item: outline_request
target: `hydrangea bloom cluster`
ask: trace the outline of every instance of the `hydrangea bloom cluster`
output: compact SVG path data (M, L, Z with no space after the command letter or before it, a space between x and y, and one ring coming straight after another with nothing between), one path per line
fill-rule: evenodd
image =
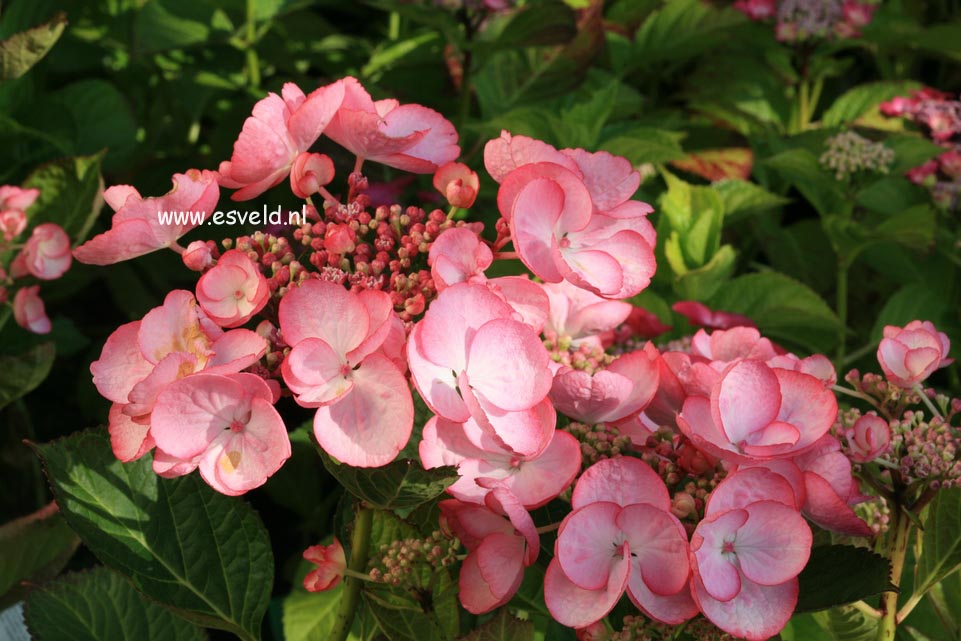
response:
M926 135L946 150L940 155L907 172L908 179L930 189L936 203L944 209L956 209L961 201L961 118L961 102L955 97L931 88L924 88L913 92L908 96L897 97L880 105L881 112L886 116L907 118L917 124Z
M5 254L10 250L17 250L9 265L0 264L0 304L7 304L10 299L10 289L16 284L18 288L12 297L13 316L17 324L28 331L38 334L47 334L53 329L40 296L40 285L31 283L59 279L69 268L72 261L70 238L61 226L53 223L42 223L34 226L25 241L21 239L28 226L27 211L41 194L38 189L4 185L0 189L0 254Z
M852 467L922 444L889 438L879 417L866 413L839 427L835 369L824 355L798 357L764 337L749 319L684 300L676 308L701 330L659 348L641 338L665 331L624 300L641 292L653 277L655 236L648 204L632 199L641 177L625 158L564 148L504 132L485 146L484 164L497 186L495 238L484 238L481 224L454 222L453 214L478 202L479 176L460 162L455 128L436 111L391 100L375 101L350 77L306 93L292 84L256 103L230 157L215 171L195 170L175 175L173 192L147 199L128 186L110 187L106 198L116 212L110 230L74 251L78 259L104 265L168 246L199 274L195 291L175 290L143 319L118 327L91 368L97 389L113 403L108 421L114 453L125 462L152 452L155 472L168 477L198 472L214 489L239 495L265 484L292 453L278 402L283 396L313 412L313 437L326 454L349 466L378 467L394 461L412 438L423 468L453 466L459 475L440 504L440 529L429 537L387 543L367 569L372 580L402 587L417 567L444 568L461 559L457 596L468 611L482 614L509 603L541 552L541 534L558 529L544 585L546 605L556 620L589 636L624 594L647 618L667 626L699 618L703 638L769 639L783 628L798 602L798 576L811 555L812 525L849 536L871 536L872 530L853 510L864 499ZM243 200L284 184L306 204L309 220L298 228L179 245L186 228L167 229L156 218L160 210L212 211L224 187ZM929 323L887 329L878 356L900 403L947 358L948 345ZM397 204L373 205L364 165L369 162L433 176L433 183L452 208L447 212ZM316 566L304 582L309 590L331 589L344 576L363 576L346 568L344 551L337 540L304 553ZM313 150L323 136L356 156L340 189L333 159ZM533 511L559 498L570 505L562 521L538 526ZM488 275L495 260L518 258L535 277ZM414 400L418 395L431 413L415 433Z
M882 143L872 141L852 131L846 131L828 138L825 143L825 150L820 157L819 161L822 167L832 172L838 181L847 181L851 176L864 172L887 174L890 166L894 159L894 152Z
M777 39L786 42L801 42L813 39L856 38L860 36L861 30L871 22L874 12L880 4L878 0L738 0L732 6L754 21L775 21Z

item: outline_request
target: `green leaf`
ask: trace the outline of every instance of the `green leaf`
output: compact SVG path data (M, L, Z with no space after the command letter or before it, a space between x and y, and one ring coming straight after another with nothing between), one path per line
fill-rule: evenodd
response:
M889 170L892 175L900 175L911 169L919 166L944 152L943 148L929 140L916 135L893 136L884 141L885 146L895 151L895 160Z
M842 545L826 545L812 548L809 562L799 576L800 593L796 611L800 612L827 609L834 606L846 604L893 589L890 580L891 567L889 561L865 548Z
M38 345L21 355L0 355L0 409L35 389L39 385L45 380L51 370L55 354L54 343L48 342Z
M491 44L498 48L508 49L521 47L551 45L566 43L577 34L576 17L573 10L565 3L554 0L540 0L536 2L531 2L510 14L506 24Z
M315 565L305 561L299 565L294 581L294 589L282 602L284 641L326 641L334 625L344 589L343 583L330 590L312 593L303 588L303 578ZM378 631L378 627L364 608L356 613L347 641L368 641L374 637Z
M775 194L752 182L736 179L726 179L713 184L712 188L720 194L724 207L725 225L754 215L764 213L788 204L790 200L782 196Z
M66 15L62 12L55 15L50 21L14 35L0 42L0 80L7 80L19 78L44 57L59 39L64 30L67 23Z
M922 594L951 574L961 568L961 488L941 489L931 504L924 522L922 545L922 552L917 562L917 576L914 592Z
M776 155L766 160L764 164L778 172L789 182L798 189L822 216L843 213L850 208L843 192L834 177L821 168L817 158L807 149L795 148Z
M452 641L459 631L459 615L456 586L447 571L442 570L430 575L428 568L421 568L421 579L411 588L385 587L365 590L363 594L365 603L385 635L393 641Z
M823 299L806 285L778 272L763 272L741 276L721 286L720 290L707 303L711 308L743 314L754 320L763 334L775 339L802 346L813 352L824 352L834 345L840 328L840 321Z
M325 453L320 453L324 466L347 490L373 507L386 510L396 510L402 513L408 513L418 506L440 495L459 478L455 468L451 466L444 466L425 471L419 461L408 459L396 460L383 467L375 468L359 468L339 463Z
M4 524L0 528L0 549L4 550L0 558L0 610L22 598L22 591L17 584L27 579L35 583L54 576L67 564L80 542L60 516L56 504L51 503L37 512Z
M92 155L58 160L39 167L23 183L24 188L36 188L41 191L34 205L27 211L29 219L60 224L76 244L84 240L103 205L102 191L103 183L100 173L100 167L103 156L103 152Z
M618 95L620 83L613 81L593 93L589 99L575 104L562 112L559 122L563 127L564 133L569 133L559 143L566 147L572 147L591 148L596 147L601 131L610 116Z
M133 33L134 51L140 55L156 53L173 49L186 47L204 42L208 39L213 11L203 3L192 0L153 0L144 5L134 19Z
M902 327L912 320L918 319L931 321L938 327L944 327L949 310L949 302L942 291L933 283L912 283L902 287L891 295L879 313L871 334L871 340L878 342L882 339L884 326L891 325Z
M661 8L650 15L638 29L634 38L633 55L635 66L648 68L659 63L677 64L694 57L723 40L733 27L744 23L744 17L731 9L720 10L697 0L668 0Z
M917 205L929 203L930 199L929 193L924 189L912 183L902 176L895 175L881 178L860 190L856 196L857 204L871 211L890 215L894 215Z
M925 250L931 248L935 241L936 216L934 211L930 205L921 204L886 218L873 229L874 233L880 240L896 242L906 247L917 250Z
M77 153L84 154L96 153L105 147L109 148L108 159L120 158L131 151L136 143L137 126L126 98L113 84L100 79L88 79L73 83L58 91L56 95L64 104L76 123L77 137L75 143Z
M35 447L43 463L57 502L68 524L101 561L128 576L139 591L175 610L179 615L205 626L229 630L246 641L259 639L261 623L270 599L274 568L268 534L256 512L240 499L227 497L212 490L196 473L173 479L162 479L153 472L151 455L126 464L114 458L105 428L76 433L63 439Z
M678 234L681 251L686 268L691 269L703 266L713 257L720 247L720 237L724 215L724 204L718 192L708 186L694 186L677 178L670 173L665 171L663 175L669 189L660 198L660 211L669 220L671 229Z
M491 619L467 635L460 637L460 641L533 641L535 634L534 625L529 621L523 621L509 614L506 608L501 608Z
M882 81L858 85L840 96L825 112L822 118L822 124L828 127L835 127L853 122L880 104L897 96L908 95L912 90L919 89L921 85L914 81Z
M698 268L689 270L679 276L672 285L675 293L683 299L692 300L704 300L713 296L722 285L733 275L735 268L736 253L731 245L723 245L712 257L709 262Z
M635 166L645 163L661 164L682 158L686 155L679 142L681 135L673 132L647 127L639 127L602 142L600 148L613 154L625 157Z
M385 73L389 73L394 66L402 62L405 58L426 47L430 47L438 42L438 34L429 32L417 35L413 37L395 42L386 42L373 53L369 61L364 67L361 72L365 79L379 80Z
M180 618L139 594L123 577L107 568L100 566L86 571L67 575L31 591L25 609L25 619L34 641L59 641L68 638L72 641L144 641L153 639L167 641L201 641L207 637L201 628Z
M843 606L815 613L812 616L828 634L831 641L873 641L877 638L878 630L878 621L869 617L859 610L851 606Z

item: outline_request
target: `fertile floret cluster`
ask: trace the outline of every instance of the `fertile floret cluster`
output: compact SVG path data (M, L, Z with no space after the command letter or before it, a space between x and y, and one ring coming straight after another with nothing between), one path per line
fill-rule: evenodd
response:
M882 143L872 141L852 131L846 131L828 138L825 144L826 149L819 159L821 166L834 173L835 178L839 181L848 180L851 176L864 172L870 172L882 174L888 173L889 167L894 159L894 152Z

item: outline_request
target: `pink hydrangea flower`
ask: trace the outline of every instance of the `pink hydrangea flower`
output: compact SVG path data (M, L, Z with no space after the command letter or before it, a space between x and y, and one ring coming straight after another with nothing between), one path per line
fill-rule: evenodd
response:
M488 612L507 603L517 591L523 579L524 569L535 562L539 552L539 537L530 515L506 489L498 488L487 495L484 506L447 499L439 504L443 522L468 550L468 554L462 565L458 581L459 589L458 597L465 609L476 614Z
M744 14L752 20L759 21L769 19L774 17L777 11L776 0L739 0L733 4L733 8Z
M803 373L770 367L759 361L743 360L730 365L720 376L711 389L710 397L699 395L687 396L677 422L682 432L700 449L710 454L732 462L745 462L797 455L809 448L829 430L837 415L837 402L833 394L819 379Z
M53 280L61 277L69 268L72 261L70 238L60 225L52 223L43 223L34 228L22 251L11 264L11 274L15 279L28 274L42 280Z
M12 240L21 234L26 227L27 222L26 215L23 211L17 210L5 210L0 213L0 233L2 233L3 240L8 241Z
M939 332L930 321L913 320L904 327L886 326L883 331L883 338L878 346L877 357L886 378L892 383L903 388L911 388L928 378L936 370L953 362L948 356L950 349L950 342L945 333Z
M161 470L168 476L179 476L189 472L191 467L198 467L202 478L217 491L234 497L260 486L283 465L291 453L291 446L283 420L273 405L274 395L267 383L259 376L243 373L220 375L199 373L178 380L165 387L158 395L151 416L151 434L156 444L159 456L163 453L162 465L167 468L174 459L179 463L174 470Z
M794 610L798 595L797 576L807 563L813 539L811 530L795 506L793 494L787 484L777 481L777 476L754 474L743 477L736 473L730 476L715 489L705 509L705 518L699 523L692 536L690 549L693 595L699 609L714 625L738 637L754 641L766 640L783 629Z
M619 457L600 461L587 470L578 481L572 497L572 512L562 521L555 547L555 554L545 576L545 602L552 616L563 625L580 628L600 620L611 610L626 590L631 601L649 617L668 624L678 624L694 616L697 610L691 597L689 585L690 569L687 535L680 521L670 512L671 500L662 480L647 464L631 457Z
M869 412L859 418L845 433L851 460L857 463L867 463L872 461L887 452L890 447L891 437L891 428L887 421L878 416L875 412Z
M242 251L233 249L224 253L213 267L200 278L197 284L197 300L207 316L221 326L226 328L237 327L245 323L265 306L270 296L270 292L266 278L256 264Z
M187 268L193 271L202 272L206 270L214 264L217 248L213 241L208 241L196 240L189 244L182 255L182 260Z
M229 374L237 372L255 363L266 352L267 342L251 330L237 329L225 332L204 315L190 291L174 290L167 295L163 305L148 312L143 319L122 325L107 339L100 356L90 367L94 383L101 395L113 403L109 417L111 444L117 458L125 462L138 458L155 446L150 431L150 416L158 395L168 385L179 379L202 371L214 374Z
M551 390L550 397L558 411L575 420L587 423L614 423L642 411L650 402L657 391L659 371L657 363L642 349L619 356L605 368L592 374L565 366L556 372Z
M347 567L345 552L343 546L335 536L332 544L326 546L322 545L310 546L303 554L303 558L318 566L307 574L304 579L304 588L310 592L318 592L332 589L339 585Z
M547 448L553 434L556 416L548 397L552 379L547 352L534 330L515 318L511 306L485 286L461 282L442 291L412 331L408 345L408 357L413 380L423 399L435 413L451 421L463 423L472 418L489 434L500 439L505 446L522 456L534 456Z
M219 197L219 189L215 172L190 170L186 173L173 175L173 189L163 196L142 198L135 188L127 185L109 187L104 193L105 202L116 212L113 217L110 230L95 237L75 249L73 255L80 262L89 264L106 265L128 260L164 248L180 249L177 240L197 225L197 220L190 220L180 223L161 224L160 216L162 212L203 214L204 218L215 210Z
M479 190L479 179L477 173L464 164L456 162L450 162L439 168L434 174L433 185L447 200L451 206L468 209L473 205Z
M0 187L0 231L6 241L14 239L25 229L27 221L25 212L36 200L40 193L38 189L24 189L16 186L4 185Z
M490 248L480 237L477 232L467 227L455 227L442 232L431 245L428 256L428 262L433 280L439 291L460 282L486 282L484 273L493 261L493 254Z
M662 323L657 315L643 308L634 306L625 322L632 335L645 339L653 339L673 329L673 327Z
M293 83L285 83L281 96L272 93L255 104L251 116L245 121L242 131L235 143L231 160L222 162L218 170L220 185L237 190L231 197L235 202L251 199L283 181L298 155L309 150L329 124L344 99L344 81L338 81L317 89L307 96Z
M46 334L51 331L52 325L46 314L45 306L39 295L39 285L20 288L14 296L13 305L13 312L16 323L21 327L37 334Z
M770 340L761 336L759 331L753 327L736 327L726 330L718 330L709 333L702 329L697 332L692 339L691 346L691 353L711 361L719 362L722 370L728 363L741 359L767 361L776 357L780 352Z
M335 173L334 165L330 157L323 154L302 152L294 160L291 168L290 179L291 189L297 197L306 199L333 180Z
M279 316L282 337L292 348L282 366L283 378L301 406L318 408L314 420L314 434L322 448L341 462L358 467L375 467L385 465L394 459L407 442L412 430L414 409L410 390L403 370L383 351L395 325L393 307L387 294L381 291L367 290L356 292L326 281L309 280L287 293L280 303Z
M580 445L576 439L566 432L555 431L550 442L544 451L533 457L519 456L488 435L471 419L464 423L457 423L435 416L428 421L424 428L419 450L421 461L426 469L447 465L457 466L460 479L447 489L451 495L464 502L483 504L488 493L496 486L510 491L527 510L539 507L556 497L569 486L580 469L581 463Z
M440 167L456 159L460 152L457 142L458 136L452 124L436 111L416 104L401 105L393 98L374 102L368 93L354 77L343 79L344 95L343 102L323 133L356 155L360 161L369 160L414 173L433 173Z
M550 312L544 330L557 336L570 338L574 346L585 344L601 348L606 347L614 329L626 321L633 310L631 305L623 301L612 301L575 286L566 280L558 283L545 283L543 288L549 300Z
M703 327L709 329L729 329L737 327L756 327L754 321L747 317L739 314L717 310L712 310L702 303L695 301L679 301L672 306L673 310L687 319L690 324L696 327Z

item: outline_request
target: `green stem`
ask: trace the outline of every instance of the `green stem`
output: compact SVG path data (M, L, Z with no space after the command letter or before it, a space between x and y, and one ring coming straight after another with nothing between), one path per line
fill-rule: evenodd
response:
M353 572L364 573L367 566L370 540L373 521L373 510L362 505L358 505L355 512L351 542L351 551L348 569ZM344 578L344 588L334 626L328 638L332 641L345 641L349 635L359 601L363 581L347 574Z
M836 299L836 310L840 321L840 325L837 349L835 359L835 367L839 372L843 366L845 361L846 338L847 330L848 302L848 275L849 265L846 259L840 257L838 261L837 276Z
M246 57L248 76L251 87L255 88L259 87L261 80L259 61L255 46L256 36L256 23L255 14L257 1L255 0L247 0L246 9Z
M472 60L472 53L468 50L465 54L463 60L460 102L459 108L458 123L460 129L464 127L470 115L472 99L472 76L471 72Z
M900 585L907 549L910 538L912 521L902 511L902 506L896 501L891 510L891 520L887 545L888 556L892 565L891 582L896 588ZM880 608L882 616L878 629L877 641L894 641L898 622L898 593L894 591L889 591L882 594Z
M809 98L810 88L807 79L801 81L799 86L798 121L798 133L803 132L808 126L810 117L809 110Z
M398 40L400 37L400 33L401 15L396 11L391 11L389 18L389 29L388 36L389 40L394 41Z

